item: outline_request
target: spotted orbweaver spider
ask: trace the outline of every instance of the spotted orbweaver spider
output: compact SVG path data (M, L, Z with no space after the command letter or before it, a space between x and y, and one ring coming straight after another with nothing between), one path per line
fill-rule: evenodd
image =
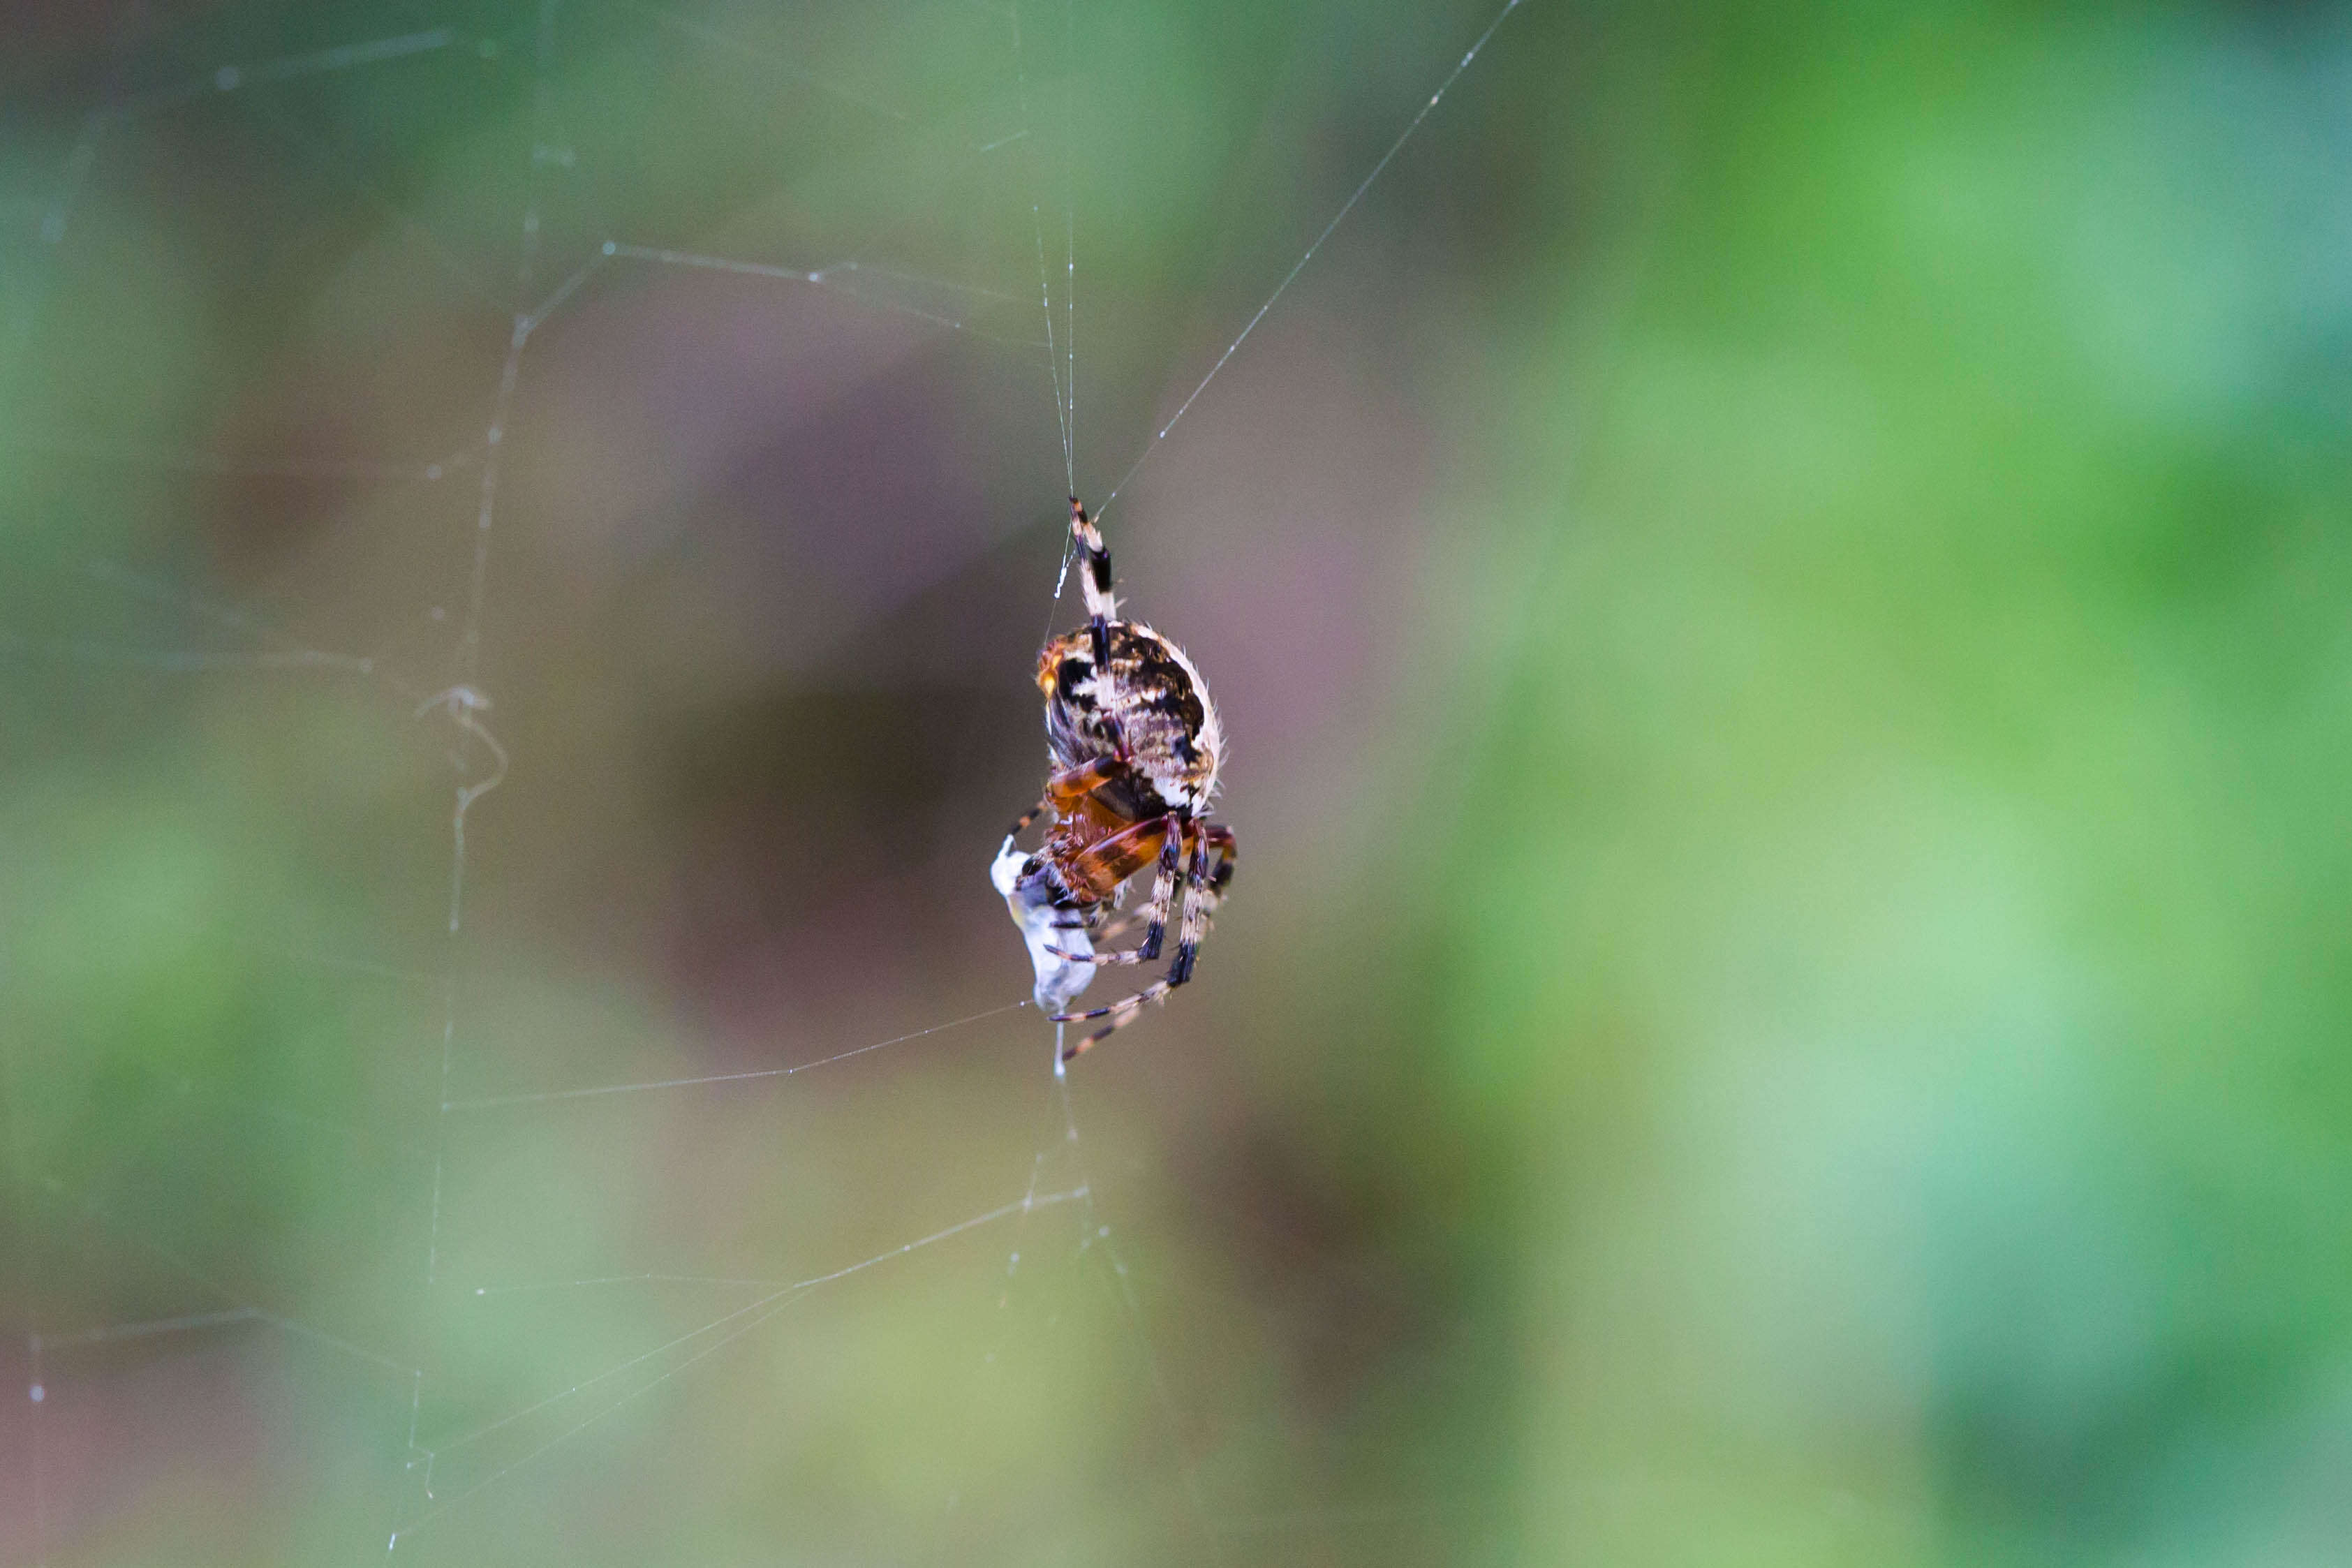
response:
M1107 1019L1103 1026L1060 1053L1063 1063L1089 1049L1191 978L1200 942L1234 875L1238 858L1233 830L1206 817L1225 747L1219 718L1198 672L1179 647L1139 622L1118 619L1109 555L1091 518L1073 496L1070 530L1084 561L1083 584L1088 624L1047 642L1037 663L1051 768L1042 800L1014 824L992 866L991 877L1028 944L1035 972L1034 1001L1056 1024ZM1102 966L1147 963L1160 957L1181 866L1182 889L1177 949L1164 976L1118 1003L1085 1011L1067 1010ZM1157 862L1142 942L1129 950L1097 951L1094 939L1117 934L1105 925L1130 878ZM1041 813L1052 816L1045 841L1034 854L1021 850L1014 840Z

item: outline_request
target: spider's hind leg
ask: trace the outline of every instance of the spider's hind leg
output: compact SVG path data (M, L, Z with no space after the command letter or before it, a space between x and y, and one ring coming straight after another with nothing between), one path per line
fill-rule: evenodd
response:
M1195 963L1204 919L1208 882L1206 835L1196 834L1184 888L1182 916L1176 952L1165 975L1136 994L1107 1006L1080 1012L1051 1015L1055 1023L1108 1020L1101 1028L1064 1049L1061 1059L1065 1062L1088 1050L1139 1016L1146 1006L1163 1000L1171 991L1189 981Z
M1207 843L1218 855L1218 864L1209 878L1205 891L1209 913L1213 913L1231 885L1238 862L1237 841L1232 829L1223 824L1203 821L1201 830Z
M1143 912L1148 923L1143 940L1135 949L1095 952L1090 960L1102 966L1139 964L1157 960L1162 949L1168 916L1175 902L1180 864L1185 847L1196 845L1200 829L1189 818L1174 817L1175 826L1162 840L1151 896Z

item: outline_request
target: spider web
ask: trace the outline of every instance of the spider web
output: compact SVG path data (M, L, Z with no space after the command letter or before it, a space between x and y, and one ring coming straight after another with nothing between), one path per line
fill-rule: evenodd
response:
M1222 1336L1204 1289L1137 1260L1177 1256L1138 1126L1057 1072L983 865L1035 768L1024 611L1055 583L1056 487L1118 500L1477 58L1518 0L1398 57L1373 163L1312 196L1317 231L1257 237L1267 256L1179 254L1231 284L1179 330L1140 323L1158 254L1140 252L1099 83L1158 80L1142 23L1076 6L919 5L870 20L546 0L529 5L116 16L110 39L8 82L20 155L7 172L6 450L21 549L0 622L18 740L6 1095L17 1387L0 1556L27 1563L104 1559L161 1528L243 1558L533 1562L845 1553L1031 1562L1281 1557L1393 1528L1398 1510L1254 1481L1252 1447L1171 1376L1170 1334L1196 1365ZM922 839L902 864L809 851L864 769L878 812ZM596 793L642 781L610 758L676 751L669 799L612 805ZM683 863L717 889L680 913L634 885ZM781 838L742 826L776 798L800 816ZM877 706L911 666L931 705ZM775 613L730 599L804 579ZM565 848L604 837L591 870L564 875Z

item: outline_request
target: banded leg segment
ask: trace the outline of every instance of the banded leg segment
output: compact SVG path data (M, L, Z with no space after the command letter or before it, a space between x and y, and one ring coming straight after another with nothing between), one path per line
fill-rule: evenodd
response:
M1085 561L1080 578L1089 618L1093 652L1097 669L1107 669L1110 661L1108 626L1117 614L1110 557L1097 529L1084 507L1074 495L1071 499L1071 525L1074 540Z
M1067 875L1075 891L1083 889L1098 901L1108 900L1123 882L1156 858L1167 859L1165 844L1173 842L1182 829L1178 818L1165 816L1147 819L1096 843L1070 860Z
M1208 891L1208 849L1205 837L1195 837L1188 874L1184 909L1176 953L1167 976L1171 986L1185 984L1191 977L1205 927L1209 905Z
M1208 889L1208 841L1205 833L1192 834L1193 847L1184 889L1182 916L1176 953L1165 975L1136 994L1107 1006L1080 1012L1051 1015L1052 1021L1061 1023L1108 1020L1103 1026L1062 1052L1064 1062L1087 1051L1138 1016L1147 1005L1162 1001L1171 991L1189 981L1197 957Z
M1238 863L1237 841L1232 829L1224 825L1212 822L1201 824L1201 829L1210 847L1217 853L1218 864L1209 879L1206 890L1210 913L1213 911L1231 884Z
M1096 952L1090 960L1099 965L1129 965L1151 962L1159 957L1164 942L1166 923L1176 896L1180 863L1186 848L1196 844L1200 827L1187 817L1174 816L1163 820L1174 822L1177 829L1167 834L1161 847L1158 871L1147 910L1148 922L1145 937L1136 949Z

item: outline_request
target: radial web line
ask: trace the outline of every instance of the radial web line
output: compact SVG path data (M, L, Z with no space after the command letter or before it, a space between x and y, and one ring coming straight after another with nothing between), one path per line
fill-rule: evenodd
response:
M235 669L328 668L371 674L371 661L354 657L316 650L262 652L230 650L216 651L150 649L94 643L79 639L34 637L0 628L0 647L36 658L76 664L152 669L169 673L198 673Z
M698 1363L759 1328L814 1289L960 1235L1048 1203L1085 1200L1083 1188L1072 1193L1024 1197L840 1268L788 1284L748 1304L511 1415L430 1450L436 1454L449 1452L748 1316L751 1320L620 1397L613 1403L396 1530L388 1547L396 1547L399 1539L533 1462Z
M205 76L174 87L160 89L125 102L114 112L126 120L208 96L231 93L248 86L333 72L439 50L456 42L459 35L446 26L360 43L342 45L299 55L274 58L249 64L224 63Z
M438 268L488 305L495 307L500 302L498 294L467 265L432 226L373 184L349 173L337 151L322 133L296 121L264 96L242 94L238 97L240 111L270 133L308 154L320 177L335 180L400 226L402 231L430 255Z
M808 1289L924 1244L918 1242L814 1279L792 1280L769 1278L644 1273L603 1276L566 1280L551 1280L477 1287L472 1294L478 1299L509 1294L640 1283L689 1283L776 1291ZM1034 1209L1086 1199L1089 1193L1083 1187L1042 1194L1035 1191L1034 1184L1019 1202L962 1224L944 1234L951 1234L1016 1213L1023 1217Z
M1063 104L1064 177L1064 211L1066 237L1065 330L1066 373L1064 385L1067 412L1067 432L1071 492L1076 494L1075 455L1077 444L1075 334L1075 154L1074 128L1075 64L1072 0L1064 0Z
M438 479L445 464L362 459L265 459L240 461L217 454L139 445L135 443L74 438L37 431L17 430L0 436L0 447L86 459L221 477L311 479L350 479L389 483Z
M472 1294L478 1299L513 1294L581 1289L620 1284L660 1283L700 1284L719 1287L769 1289L786 1285L788 1281L769 1278L707 1276L656 1273L593 1277L570 1280L527 1282L505 1285L476 1287Z
M869 310L904 315L950 329L976 340L1032 351L1041 345L1038 341L1007 337L980 330L963 318L880 297L835 281L830 274L845 271L889 279L992 302L1004 302L1009 297L984 288L849 260L817 269L606 240L601 250L604 257L806 284L826 289Z
M1521 0L1508 0L1389 147L1225 350L1105 499L1097 515L1107 510L1230 359L1307 265L1322 245L1341 224L1471 64Z
M437 1280L447 1152L447 1100L458 1004L458 969L453 946L461 940L467 812L475 801L505 780L508 754L475 716L488 702L474 688L479 670L481 629L488 595L490 543L506 437L523 351L538 321L559 305L572 284L550 296L535 314L521 308L535 280L541 224L540 200L549 105L549 73L559 0L541 0L537 15L529 144L516 276L516 309L484 441L485 448L466 614L456 654L457 684L419 709L418 717L441 706L467 736L484 742L497 766L488 777L457 785L453 814L447 936L454 952L444 992L424 1302L429 1321L433 1290ZM430 1500L433 1455L418 1447L416 1440L422 1414L422 1366L413 1374L405 1468L413 1469L420 1454L425 1458L425 1493ZM406 1500L405 1485L395 1492L386 1557L396 1552Z
M1143 1358L1158 1409L1174 1453L1191 1515L1213 1565L1223 1563L1223 1539L1212 1523L1199 1486L1198 1468L1183 1438L1180 1414L1132 1288L1127 1266L1117 1251L1110 1226L1097 1218L1091 1194L1095 1186L1086 1165L1062 1049L1065 1026L1057 1024L1055 1041L1055 1078L1062 1115L1064 1141L1081 1182L1076 1190L1081 1207L1082 1250L1098 1244L1113 1272L1117 1295Z
M607 247L576 269L523 318L525 334L536 331L604 262L615 254L613 248Z
M198 618L264 646L258 648L200 649L150 647L96 643L82 639L37 637L0 628L0 646L32 657L85 665L150 669L166 673L199 674L226 669L279 669L315 668L357 674L394 690L402 684L370 658L309 647L238 610L207 602L97 558L85 563L88 574L151 602L185 609Z
M1033 1151L1032 1166L1011 1245L998 1300L996 1334L992 1345L982 1357L982 1365L992 1365L1009 1343L1012 1325L1011 1310L1013 1289L1026 1236L1029 1214L1037 1206L1038 1190L1047 1160L1047 1152L1042 1148Z
M240 1307L214 1312L189 1314L139 1322L101 1326L86 1330L36 1334L32 1337L43 1349L100 1343L194 1331L255 1321L257 1315L252 1309Z
M349 1143L372 1144L420 1158L430 1152L394 1134L324 1118L256 1097L236 1095L207 1086L188 1076L153 1063L145 1063L142 1068L185 1098L208 1101L228 1113L243 1115L308 1133L327 1134Z
M1032 1005L1026 998L982 1012L806 1062L781 1068L529 1093L478 1098L443 1102L444 1112L480 1110L492 1108L786 1077L989 1018Z
M907 122L911 118L903 111L881 100L823 79L782 55L730 37L664 8L621 0L621 8L630 10L719 51L736 54L792 77L812 89L895 121Z
M1018 0L1014 1L1009 11L1024 146L1030 173L1030 206L1039 278L1041 304L1045 324L1047 363L1055 397L1057 424L1065 457L1066 479L1070 494L1076 492L1073 406L1063 384L1060 359L1055 343L1053 304L1045 247L1041 203L1037 195L1038 177L1034 138L1026 134L1033 127Z
M214 1275L193 1265L182 1253L121 1225L91 1195L74 1196L55 1174L44 1173L37 1178L38 1188L72 1205L120 1244L147 1255L194 1284L231 1304L230 1316L257 1322L328 1346L355 1358L400 1373L412 1373L412 1366L289 1315L272 1312L249 1300ZM105 1326L76 1335L37 1336L44 1350L78 1342L103 1342L107 1327L140 1328L150 1334L180 1331L204 1325L196 1321L178 1324L170 1320L150 1320L142 1324ZM190 1314L191 1321L209 1318L211 1314ZM19 1184L19 1191L32 1190Z
M819 281L827 280L832 273L845 271L875 276L966 294L990 302L1018 303L1017 297L981 286L929 277L900 268L853 258L817 268L812 276ZM1037 346L1033 341L1023 346Z

